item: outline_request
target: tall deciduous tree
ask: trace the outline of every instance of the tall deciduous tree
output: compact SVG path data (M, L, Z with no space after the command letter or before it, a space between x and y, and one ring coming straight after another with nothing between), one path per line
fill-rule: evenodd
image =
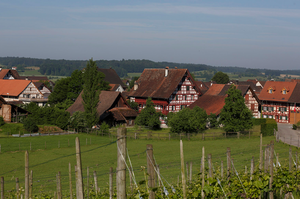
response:
M241 91L237 89L233 84L227 92L228 96L225 99L225 104L220 114L220 123L224 125L224 130L227 132L238 132L243 130L252 128L253 124L252 115L251 111L246 107L244 98L243 97Z
M103 73L97 71L97 67L96 62L91 59L87 62L87 64L83 74L84 85L83 86L83 92L82 96L85 113L86 123L87 121L87 127L91 127L97 123L98 123L99 119L99 117L97 113L97 108L99 101L99 97L101 90L107 90L109 87L109 83L103 80L105 76Z
M227 74L220 71L216 73L211 80L216 82L218 84L227 84L229 81L229 76Z

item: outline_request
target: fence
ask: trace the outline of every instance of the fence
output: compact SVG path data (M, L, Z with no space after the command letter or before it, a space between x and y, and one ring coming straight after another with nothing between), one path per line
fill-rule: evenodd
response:
M89 179L89 183L85 183L85 187L90 184L94 184L92 172L96 171L98 179L97 181L99 186L102 193L105 192L104 189L108 189L109 186L107 182L109 181L110 169L111 164L110 161L115 161L116 157L112 157L108 162L103 162L97 165L89 165L89 175L86 167L82 168L83 178L84 183ZM33 175L34 177L32 181L33 187L33 193L37 193L39 189L40 190L52 190L51 195L57 194L59 193L53 190L56 190L57 186L56 174L48 175L42 175L35 172L36 165L30 165L30 169L33 169ZM181 173L180 172L181 165L179 161L175 162L169 162L161 164L158 162L161 173L165 173L169 170L169 174L164 174L164 177L168 179L168 181L174 183L178 182L178 177ZM221 170L221 162L223 161L225 166L227 155L226 148L218 154L213 154L212 165L214 165L216 169ZM60 174L61 182L61 194L66 196L69 192L68 188L69 184L69 176L67 172ZM201 156L195 157L186 159L194 165L194 169L191 171L187 171L187 173L191 172L193 177L198 173L199 173L201 161ZM16 192L12 189L14 182L15 184L14 174L9 178L5 178L6 189L8 189L12 192ZM134 166L133 169L136 173L136 177L137 181L143 180L143 171L141 171L141 164L138 166ZM142 159L146 160L147 158L146 151L141 149L141 153L130 154L130 158L139 157L134 160ZM237 165L246 165L250 166L251 159L243 159L245 160L234 159L234 163ZM115 148L117 147L115 143L119 138L111 142L106 144L95 147L95 149L102 148L110 150L104 147L111 145ZM254 155L254 160L260 159L259 154L259 143L256 149L251 149L251 151ZM72 164L72 185L74 195L76 186L74 175L74 164ZM231 151L231 157L235 157L246 151ZM81 139L81 146L88 145L90 140L86 139ZM72 153L61 157L63 158L70 157L75 157L76 153ZM126 182L128 186L130 183L130 176L127 171L126 176L127 179ZM24 182L24 177L18 176L20 182ZM73 140L68 143L73 144L68 147L75 147ZM99 154L101 161L101 157L105 155L105 151ZM288 156L288 154L284 153L279 154L283 156ZM240 166L236 168L239 170L244 167ZM83 152L89 152L93 149L90 149ZM127 138L131 137L128 132ZM59 143L57 143L57 148L59 148ZM64 162L66 167L69 165ZM24 171L22 166L20 170ZM23 183L19 185L24 187ZM245 137L248 138L246 133ZM159 181L157 178L154 180ZM145 137L140 139L146 139ZM68 144L65 141L64 144ZM99 145L98 141L96 145ZM269 146L265 146L266 149ZM89 188L93 188L94 185ZM46 165L49 161L45 163ZM94 141L90 143L94 143Z

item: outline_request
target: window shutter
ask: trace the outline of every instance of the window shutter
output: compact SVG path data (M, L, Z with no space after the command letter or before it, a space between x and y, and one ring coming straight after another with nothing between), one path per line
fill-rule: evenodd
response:
M279 107L279 111L281 111L281 107ZM280 117L280 119L281 119L281 118Z

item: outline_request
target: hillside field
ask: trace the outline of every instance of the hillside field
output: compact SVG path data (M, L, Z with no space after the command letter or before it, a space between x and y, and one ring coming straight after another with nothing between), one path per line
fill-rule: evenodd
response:
M99 186L102 190L108 187L108 173L110 167L116 168L117 162L117 147L115 142L115 138L84 134L75 134L71 135L50 136L19 138L0 138L1 149L0 160L0 176L4 176L5 182L5 190L12 190L15 186L15 179L17 176L20 180L20 186L24 186L24 154L25 150L29 150L29 166L33 173L34 178L33 182L34 192L41 191L54 191L56 187L56 174L61 170L62 178L62 185L64 192L68 193L68 164L71 163L73 175L73 187L75 188L74 174L75 156L75 139L78 135L81 143L82 159L84 182L86 182L87 170L85 169L89 166L91 182L92 180L92 171L97 171L98 180ZM184 154L185 162L193 162L193 172L194 178L199 171L202 148L204 145L206 155L210 153L212 157L214 169L220 169L220 161L224 161L224 167L226 164L226 151L227 147L231 147L231 153L236 169L241 173L246 165L250 169L250 160L254 155L256 167L258 165L259 153L259 137L238 139L234 138L227 139L183 141ZM150 140L142 139L140 140L128 139L127 144L128 151L135 173L138 182L144 179L144 175L141 166L146 166L146 144L153 144L155 160L160 167L161 175L170 183L176 184L178 175L180 174L180 163L179 140ZM279 160L282 166L287 164L289 146L281 143L275 143L275 152L279 154ZM274 137L263 137L263 145L269 144ZM292 151L299 151L294 146ZM32 147L30 152L30 142Z

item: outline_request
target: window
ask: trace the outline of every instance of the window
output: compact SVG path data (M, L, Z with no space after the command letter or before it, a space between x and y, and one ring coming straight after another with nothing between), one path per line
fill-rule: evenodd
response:
M176 100L178 100L178 95L176 95Z
M286 94L286 90L282 90L282 94Z
M171 106L171 110L174 111L175 110L175 106Z
M185 105L181 105L181 110L185 108Z
M189 91L190 89L190 87L188 86L186 86L186 90Z
M278 111L281 111L281 107L280 108L279 106Z
M271 112L269 111L273 111L273 107L268 107L268 111Z
M280 120L282 120L282 116L280 116Z
M195 99L194 98L193 94L192 96L191 94L191 100Z
M272 119L274 117L272 115L268 115L270 116L268 117Z
M26 98L26 94L23 94L23 98Z
M181 91L181 86L179 85L178 87L178 91Z
M187 96L185 95L183 95L183 100L187 100Z
M267 115L263 115L263 118L267 118Z
M271 94L273 93L273 89L270 88L269 91L270 95Z
M268 110L268 107L264 106L266 107L263 107L263 110L266 111Z

